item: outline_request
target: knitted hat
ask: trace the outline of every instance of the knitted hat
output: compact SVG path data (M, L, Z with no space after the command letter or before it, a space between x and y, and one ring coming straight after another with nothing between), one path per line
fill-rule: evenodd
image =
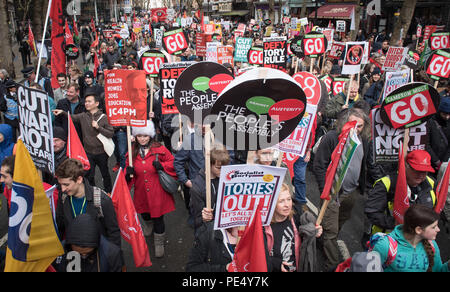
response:
M67 134L65 130L61 127L59 127L55 126L53 129L53 138L58 138L64 141L67 141Z
M145 127L132 127L132 132L133 136L142 135L146 135L152 137L150 138L154 138L156 134L155 127L153 121L149 120L148 119L147 124Z
M450 99L449 97L445 97L441 99L439 107L439 111L447 113L450 113Z

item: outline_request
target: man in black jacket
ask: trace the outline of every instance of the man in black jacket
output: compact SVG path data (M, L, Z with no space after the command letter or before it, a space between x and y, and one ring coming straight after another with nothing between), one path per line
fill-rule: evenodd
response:
M338 195L333 194L322 221L323 231L323 241L324 251L327 259L326 266L326 270L330 270L334 268L341 262L339 249L337 243L338 234L345 222L349 219L358 194L363 195L366 184L366 161L369 149L368 144L368 138L370 135L370 122L368 117L364 110L357 108L353 108L343 111L338 118L337 126L337 130L331 130L322 138L314 159L313 169L320 193L322 193L325 183L327 169L331 161L331 156L339 141L339 135L345 123L357 120L357 130L358 136L362 143L356 149L347 173L345 177Z
M114 64L118 62L120 58L119 54L115 49L113 44L109 44L108 47L108 51L105 55L104 57L104 61L109 69L112 69Z
M57 104L56 109L60 109L71 114L76 114L81 113L86 111L84 104L84 99L80 99L80 86L76 83L71 83L67 89L66 98L60 100ZM67 116L63 115L58 115L60 116L55 116L55 126L62 127L68 134L68 123ZM80 138L80 140L82 139L81 126L75 123L75 127Z

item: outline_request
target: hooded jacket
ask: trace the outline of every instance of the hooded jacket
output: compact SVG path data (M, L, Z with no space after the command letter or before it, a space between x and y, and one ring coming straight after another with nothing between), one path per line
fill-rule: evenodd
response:
M405 238L403 234L403 225L399 225L388 235L398 242L396 258L388 267L384 268L384 272L426 272L429 264L428 257L422 242L421 242L414 248ZM440 251L437 244L433 239L432 243L434 247L434 263L432 271L435 272L449 272L449 263L443 263L440 255ZM373 251L377 251L380 255L382 263L386 263L389 249L389 240L386 235L374 245Z
M2 134L4 138L2 142L0 144L0 165L4 159L5 158L12 155L13 153L13 149L15 144L13 141L12 128L10 125L6 124L0 124L0 134Z

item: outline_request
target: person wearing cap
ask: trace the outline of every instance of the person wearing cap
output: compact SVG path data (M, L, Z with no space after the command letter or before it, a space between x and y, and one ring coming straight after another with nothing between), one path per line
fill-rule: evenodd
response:
M173 165L174 161L174 157L167 148L155 140L156 132L154 124L152 120L148 120L146 127L132 127L132 133L135 138L135 141L132 146L132 159L133 165L131 167L127 158L126 178L129 183L130 190L134 185L134 195L133 200L137 213L142 216L144 236L150 236L154 230L155 257L164 257L165 228L164 215L175 210L175 202L173 196L164 190L159 180L158 171L164 171L175 179L177 179L176 173Z
M442 97L439 105L438 112L426 123L427 131L429 138L427 141L425 148L431 156L432 167L433 166L437 172L441 166L442 162L447 162L450 157L450 150L449 146L450 136L450 97Z
M48 95L53 98L54 96L53 90L51 85L51 81L49 78L45 77L47 73L42 70L40 70L40 73L38 77L38 81L37 82ZM20 71L24 74L25 81L24 79L23 81L23 85L27 87L31 87L31 84L35 83L37 71L35 67L28 67Z
M429 172L434 173L435 171L431 165L431 158L429 153L424 150L413 150L406 155L406 165L405 169L408 191L408 196L410 205L418 204L433 208L436 202L436 193L435 195L436 184L434 179L428 175ZM368 193L368 197L364 209L366 215L372 226L372 233L381 232L387 232L393 230L395 226L395 221L392 213L398 173L394 172L387 175L375 181L373 187Z
M65 254L57 258L53 265L57 271L62 272L122 272L123 262L120 248L110 242L107 238L102 235L94 218L88 214L81 214L72 221L67 230L66 238L63 242Z

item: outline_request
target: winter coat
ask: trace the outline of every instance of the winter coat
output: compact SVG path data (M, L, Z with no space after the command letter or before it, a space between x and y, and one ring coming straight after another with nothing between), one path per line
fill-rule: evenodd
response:
M203 223L202 214L201 215L202 209L206 207L206 186L205 173L203 169L201 169L196 177L192 181L192 187L190 191L190 205L189 205L191 213L194 219L194 228L196 229L200 227ZM219 183L219 178L211 179L211 208L215 209L217 198L217 194Z
M194 133L183 133L183 143L179 151L175 154L174 167L179 181L184 184L189 180L191 180L196 177L200 169L204 167L205 163L203 149L203 138L201 135L200 129L196 129ZM186 174L185 166L186 162L188 165L188 174Z
M313 166L313 171L319 188L319 192L322 193L325 183L326 172L329 165L331 161L331 156L339 141L339 135L336 130L331 130L323 137L318 148L316 153L314 157ZM361 139L364 151L359 180L359 184L358 188L363 195L365 191L366 181L366 167L369 148L367 139Z
M112 69L114 64L118 62L120 57L118 52L116 51L115 51L112 53L108 51L104 56L104 61L106 64L108 69Z
M450 156L449 142L450 136L450 122L446 122L445 124L438 123L439 117L435 116L440 114L438 113L427 121L426 127L429 138L425 146L425 150L429 153L431 157L431 161L434 167L438 167L437 162L447 162Z
M399 225L388 235L391 237L398 243L397 248L397 253L393 262L388 267L384 268L384 272L426 272L429 265L428 257L422 242L419 242L415 248L406 240L403 234L403 225ZM443 263L440 255L440 251L436 241L433 240L432 243L434 247L434 263L432 271L435 272L449 272L449 262ZM386 262L388 258L389 246L389 240L387 235L376 242L373 251L377 251L380 255L382 264Z
M101 110L98 110L96 113L92 114L89 112L84 112L79 114L75 114L71 116L74 123L76 124L80 124L82 132L82 140L84 148L87 154L100 154L105 153L104 149L103 144L96 136L100 133L107 138L112 138L114 135L114 128L108 123L107 116L103 114ZM92 121L97 121L99 128L97 129L92 126ZM66 113L63 115L67 117Z
M186 272L226 272L226 265L232 262L232 256L228 250L224 237L223 232L227 232L224 230L214 230L214 222L208 222L200 227L199 231L195 237L193 246L190 251L187 265L186 266ZM264 237L264 243L266 251L267 270L270 272L272 269L271 262L267 250L267 243Z
M120 248L121 246L121 237L114 207L111 199L103 190L101 193L101 209L103 213L103 217L100 217L98 208L94 204L94 189L89 183L87 179L82 179L85 187L86 207L86 213L97 219L101 232L108 240L116 245ZM63 200L63 194L60 193L59 196L56 211L56 221L58 228L60 238L64 238L66 229L72 222L74 218L70 197L66 196Z
M376 181L372 189L368 193L368 198L367 198L364 211L371 224L375 225L384 230L392 230L395 226L395 222L394 218L391 214L390 210L388 210L388 203L393 202L394 198L398 174L396 173L392 173L385 177L388 177L390 181L389 191L382 179ZM427 178L418 186L419 190L417 197L413 203L410 199L410 204L419 204L424 205L432 209L434 205L432 194L431 196L431 191L436 188L436 184L433 179L427 176ZM433 182L434 186L430 185L429 179Z
M384 83L384 81L380 80L379 81L372 83L365 93L364 96L364 100L369 103L371 107L378 105L378 101L380 98L380 103L381 101L380 96L383 89Z
M3 137L3 141L0 144L0 165L4 159L5 158L12 155L13 153L13 149L15 144L13 141L13 130L11 126L7 124L0 124L0 134L2 134L4 138Z
M149 213L152 218L157 218L175 210L175 204L173 196L165 191L160 184L158 174L153 164L153 162L156 158L155 154L158 154L158 159L163 167L165 172L176 179L176 174L173 166L174 158L167 148L163 146L152 146L146 156L142 159L140 155L133 159L134 175L128 185L131 191L131 189L134 184L134 194L133 201L138 214ZM127 166L129 166L128 159L127 160Z

